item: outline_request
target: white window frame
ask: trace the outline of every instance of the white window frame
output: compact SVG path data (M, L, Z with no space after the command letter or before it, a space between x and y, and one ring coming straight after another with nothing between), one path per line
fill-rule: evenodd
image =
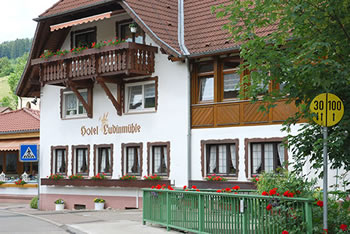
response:
M67 115L66 98L67 95L72 94L73 94L76 99L77 104L76 109L77 113L79 113L79 104L82 105L78 98L73 91L63 91L62 96L63 100L62 101L62 117L65 119L79 118L86 117L87 119L88 115L88 114L83 105L83 112L85 112L86 113L79 114ZM86 92L88 97L88 89L80 89L82 90L78 90L80 94L84 93ZM85 101L88 102L88 100Z
M134 83L126 84L125 87L125 110L127 114L134 113L156 112L157 98L157 94L156 96L157 91L156 82L152 80L153 81L149 81ZM134 109L136 110L129 109L129 88L134 87L136 86L142 86L142 97L143 95L142 109ZM145 93L144 88L145 90L145 85L150 85L148 84L153 84L155 87L155 107L150 108L146 108L144 107L145 103Z

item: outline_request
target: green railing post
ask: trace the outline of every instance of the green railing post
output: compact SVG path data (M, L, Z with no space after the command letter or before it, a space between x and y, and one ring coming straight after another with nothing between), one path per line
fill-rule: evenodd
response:
M170 204L169 193L167 190L166 195L166 217L167 231L171 230L170 229L169 225L170 221Z
M312 234L313 227L312 220L312 207L310 203L311 202L306 202L304 203L305 205L305 219L307 227L306 226L307 230L307 234Z
M242 209L241 207L243 214L242 213L243 217L243 228L242 226L243 233L247 233L247 211L245 205L245 199L242 199L241 201Z
M201 194L199 194L198 207L199 211L198 213L199 217L198 218L199 224L198 228L199 226L199 231L200 233L203 232L204 226L204 208L203 195Z
M146 195L145 197L146 191L143 191L143 225L146 225L145 216L146 208L148 211L148 209L145 204L149 199L146 199Z

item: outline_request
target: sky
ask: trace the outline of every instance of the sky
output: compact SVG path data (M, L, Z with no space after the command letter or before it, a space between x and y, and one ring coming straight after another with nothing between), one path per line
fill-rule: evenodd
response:
M36 18L47 9L59 0L8 0L6 1L2 0L3 3L0 8L0 43L6 41L24 38L33 38L35 31L37 23L32 19Z

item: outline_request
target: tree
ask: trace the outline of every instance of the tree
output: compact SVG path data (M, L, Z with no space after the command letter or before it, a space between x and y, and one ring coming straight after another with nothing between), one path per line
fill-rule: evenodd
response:
M277 100L286 99L286 103L294 102L300 111L286 121L284 130L288 131L292 125L303 119L309 120L295 136L288 135L288 145L293 147L293 157L297 160L296 169L301 169L305 159L309 158L314 168L320 168L322 164L322 137L321 128L310 121L309 105L312 99L317 95L324 92L334 93L344 101L345 113L342 121L337 126L329 128L329 157L333 169L343 167L350 171L350 109L346 107L350 106L350 13L350 0L291 0L287 1L279 0L243 0L239 1L232 1L227 4L213 7L212 11L219 17L226 18L228 22L223 28L231 34L231 38L241 45L240 55L245 61L240 68L240 73L247 69L260 72L252 72L250 77L245 77L243 83L249 82L253 85L247 87L248 95L256 102L257 94L261 92L261 87L257 84L283 84L283 89L276 89L263 97L263 102L268 103L267 108L261 105L261 110L268 111Z
M10 96L7 96L3 98L0 102L2 106L8 106L12 108L12 109L16 109L18 102L18 98L15 94L16 89L19 81L24 70L27 61L28 55L26 52L23 56L16 59L14 65L13 72L10 73L8 79L8 83L10 87Z

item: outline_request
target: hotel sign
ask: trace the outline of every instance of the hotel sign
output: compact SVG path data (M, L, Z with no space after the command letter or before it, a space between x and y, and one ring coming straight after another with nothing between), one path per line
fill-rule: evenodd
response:
M106 135L125 134L129 134L140 133L141 131L141 127L139 124L135 123L130 124L126 125L119 125L109 124L108 121L108 114L110 113L106 113L103 115L104 116L99 118L101 125L99 126L84 126L86 125L81 126L81 134L82 136L101 135Z

